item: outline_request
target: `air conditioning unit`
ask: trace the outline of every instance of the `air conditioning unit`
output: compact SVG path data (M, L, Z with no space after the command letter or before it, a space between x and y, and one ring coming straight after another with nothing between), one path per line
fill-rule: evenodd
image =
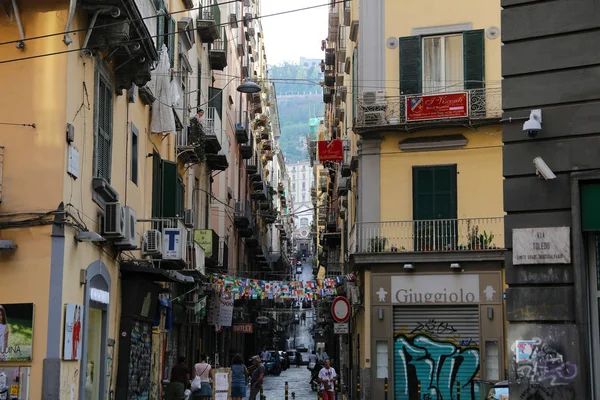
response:
M135 211L129 206L125 206L121 208L124 210L125 220L125 227L124 238L121 240L116 242L115 245L123 249L137 249L139 241L139 236L136 228L137 220Z
M385 91L365 91L362 95L362 102L364 107L385 107L386 105Z
M184 263L187 261L187 229L179 228L164 228L162 237L163 245L163 259L165 260L178 261Z
M142 256L155 255L161 255L163 242L162 241L162 235L160 231L155 229L150 229L143 234L142 239Z
M190 209L185 209L184 212L184 224L185 226L190 228L194 228L195 224L195 215L194 210Z
M103 236L108 239L115 240L124 239L126 230L126 219L125 210L119 202L108 202L105 207L105 211L103 232Z
M370 125L386 125L385 112L383 111L371 111L367 112L364 112L364 124L365 126Z

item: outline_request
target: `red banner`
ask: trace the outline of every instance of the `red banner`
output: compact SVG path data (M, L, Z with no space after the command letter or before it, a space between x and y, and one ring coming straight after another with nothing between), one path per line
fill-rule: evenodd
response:
M465 92L457 93L417 96L410 96L406 98L406 121L418 121L442 119L468 117L468 99L466 91Z
M320 162L335 161L343 161L343 147L342 140L338 139L328 141L318 141L318 154Z
M240 324L233 324L233 329L232 329L234 333L253 333L253 325L249 323L245 324Z

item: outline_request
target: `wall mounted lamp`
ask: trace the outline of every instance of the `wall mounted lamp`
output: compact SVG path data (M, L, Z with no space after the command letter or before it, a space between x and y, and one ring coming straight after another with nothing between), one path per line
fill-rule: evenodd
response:
M403 268L404 270L408 270L410 271L415 269L413 264L404 264Z
M459 270L461 267L460 263L451 263L450 266L451 269Z
M99 234L95 232L89 231L82 231L75 236L75 240L78 242L104 242L106 239Z
M494 316L494 309L490 307L488 307L487 310L487 318L491 320L493 320Z
M382 308L378 308L378 318L379 320L383 320L384 318L384 309Z

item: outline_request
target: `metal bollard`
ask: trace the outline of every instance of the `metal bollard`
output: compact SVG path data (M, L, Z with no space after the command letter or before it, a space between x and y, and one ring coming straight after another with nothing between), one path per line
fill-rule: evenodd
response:
M456 400L460 400L460 382L457 382L457 395Z
M388 400L388 380L387 376L384 380L384 399L387 400Z
M260 400L265 400L264 391L263 385L261 383L260 390Z
M285 400L288 400L288 383L286 380L285 385L285 394L284 396Z
M360 398L361 387L360 380L360 372L357 372L357 397Z
M417 393L418 397L416 397L420 400L421 398L421 383L419 380L417 383Z

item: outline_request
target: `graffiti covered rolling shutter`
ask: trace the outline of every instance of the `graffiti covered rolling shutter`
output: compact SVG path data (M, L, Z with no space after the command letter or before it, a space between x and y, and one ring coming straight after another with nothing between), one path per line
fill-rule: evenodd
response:
M478 387L472 382L479 376L480 361L479 344L479 306L410 306L394 307L394 400L413 400L427 398L442 400L457 400L458 385L460 385L460 400L479 399Z

